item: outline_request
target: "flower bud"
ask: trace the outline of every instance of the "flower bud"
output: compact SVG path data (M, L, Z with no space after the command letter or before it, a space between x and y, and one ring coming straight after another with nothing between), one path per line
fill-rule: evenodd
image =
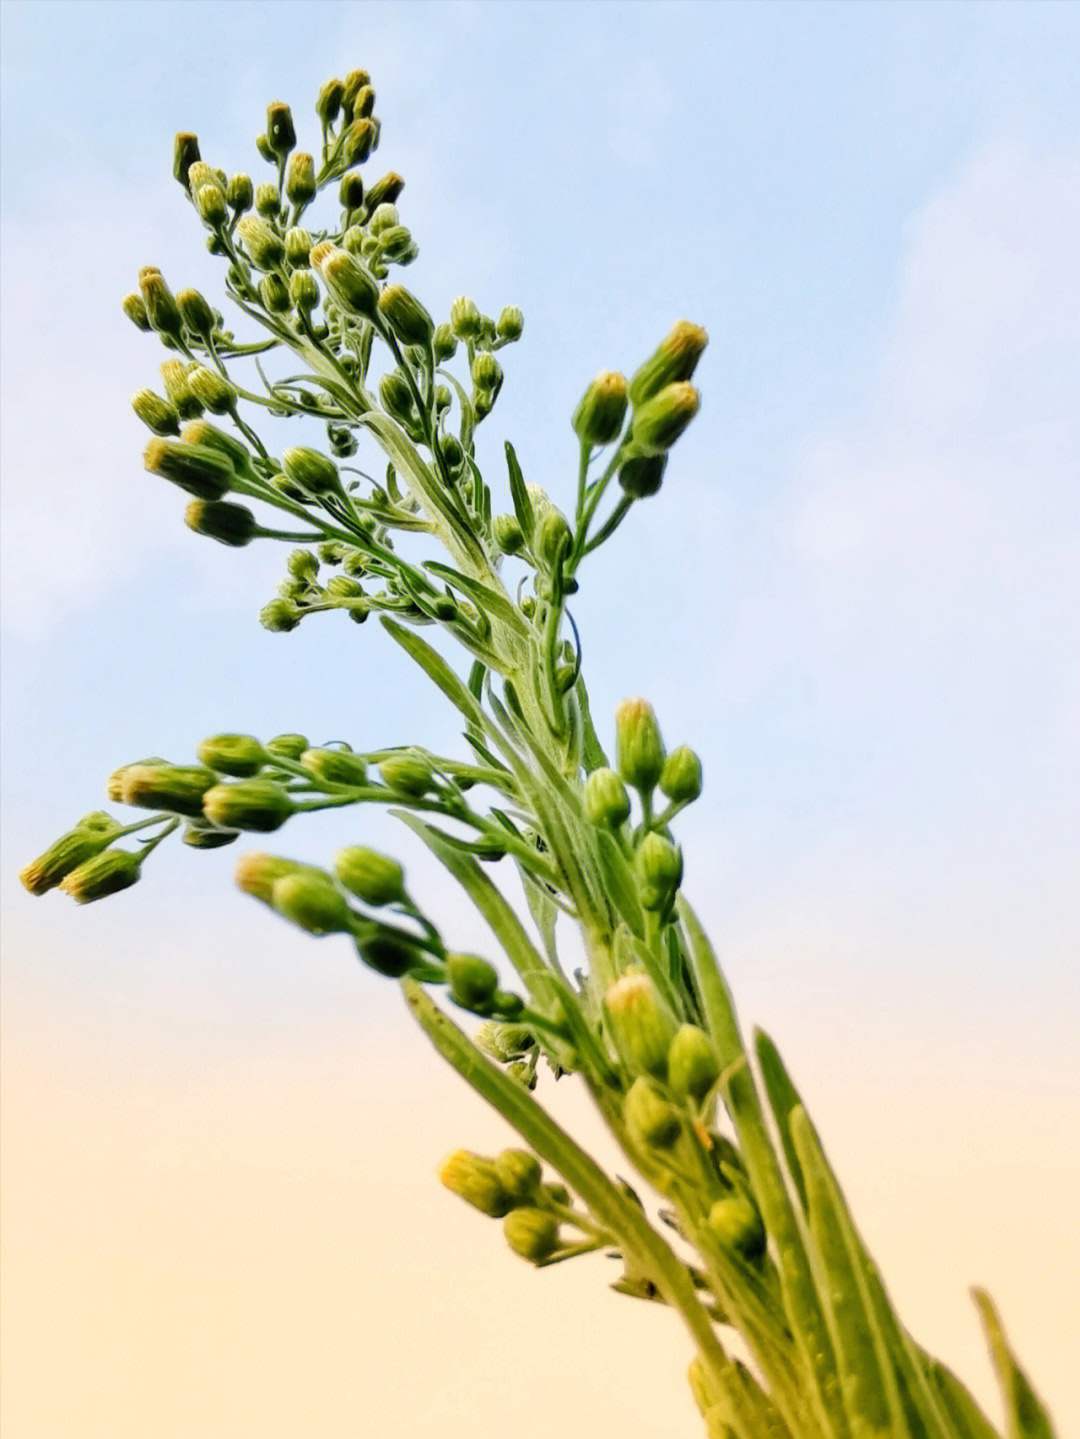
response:
M222 830L196 821L188 821L181 835L182 842L193 848L202 849L212 849L225 846L236 841L239 837L239 832Z
M262 608L259 615L259 621L263 628L271 632L288 632L296 628L300 618L300 612L295 603L285 599L275 599Z
M373 213L378 207L384 204L396 204L405 184L403 177L395 172L389 172L372 184L367 193L368 210Z
M364 188L363 181L360 171L347 171L342 177L339 186L339 202L348 213L360 209L364 200Z
M299 226L293 226L286 231L284 240L286 259L289 264L295 267L303 268L308 266L310 254L313 244L312 238L309 231Z
M349 751L326 748L309 748L300 757L300 764L319 784L342 787L358 787L365 783L367 776L365 760Z
M412 393L401 371L393 370L381 377L379 384L380 397L384 408L389 415L407 426L415 417L415 410Z
M236 231L253 263L261 270L272 270L281 264L284 258L284 246L281 236L266 220L258 216L249 214L243 216L237 223Z
M229 179L226 189L226 199L229 206L235 213L241 213L248 210L252 207L254 194L252 181L249 176L239 171Z
M318 495L341 492L341 482L337 467L331 459L320 452L310 448L297 446L286 449L282 454L282 467L287 477L311 495Z
M363 69L357 69L347 74L344 86L343 103L347 118L351 118L356 97L362 88L370 84L370 77L369 72Z
M187 288L177 293L176 300L185 328L193 334L206 341L213 335L217 325L217 319L207 300L197 289Z
M495 391L500 385L503 378L503 372L494 354L487 350L481 350L475 355L472 366L472 379L477 389L483 391Z
M493 536L498 547L504 554L511 555L518 553L524 546L524 536L519 522L515 516L510 514L502 514L495 516L493 523Z
M624 1099L623 1110L624 1119L633 1138L647 1146L660 1149L670 1148L678 1138L682 1127L679 1112L662 1097L648 1080L639 1075L632 1083Z
M379 773L384 783L390 788L410 797L420 798L433 787L433 768L429 759L424 755L414 752L403 752L392 755L379 764Z
M81 824L62 836L43 854L24 867L19 874L20 881L31 894L39 896L60 884L68 874L105 849L113 834Z
M244 547L254 538L258 528L254 515L247 507L230 502L193 499L185 508L185 522L192 531L230 547L237 548Z
M267 108L266 137L272 152L279 157L285 157L295 148L296 136L290 106L281 102L274 102Z
M626 495L632 499L641 499L650 497L660 490L667 461L667 454L656 456L632 456L623 463L618 473L619 483Z
M278 274L268 274L261 279L258 287L260 300L266 310L271 313L280 314L286 313L291 308L290 290Z
M200 500L219 500L230 489L234 476L233 469L226 458L211 448L155 438L148 445L144 453L144 462L146 470L169 480Z
M380 232L378 239L379 254L382 259L392 263L409 264L419 252L408 228L402 225L395 225Z
M512 1250L531 1262L538 1263L550 1257L559 1248L559 1226L556 1217L547 1211L531 1207L519 1207L511 1210L503 1219L504 1232Z
M340 111L345 89L343 82L339 79L334 78L327 81L320 87L316 103L316 113L324 125L329 125L336 119Z
M352 101L352 113L354 118L367 118L372 116L376 97L374 89L368 84L358 89Z
M496 1020L489 1020L478 1026L473 1040L483 1052L499 1062L506 1063L527 1053L536 1044L532 1032L525 1026L500 1022Z
M270 832L280 827L294 811L294 803L285 790L270 780L247 779L229 783L216 783L204 795L202 808L206 818L219 827L259 832Z
M250 453L242 442L205 419L197 419L186 425L181 435L182 441L186 444L211 450L217 453L228 461L235 474L246 479L254 479L255 473Z
M255 208L258 215L269 221L277 217L281 210L280 194L276 184L269 182L262 182L256 186L254 198Z
M401 223L396 206L391 203L385 202L377 205L372 211L368 223L368 230L372 236L380 236L386 231L396 227ZM369 207L371 202L369 194Z
M287 561L287 568L290 575L294 578L302 581L306 584L314 584L319 568L319 561L316 555L307 549L296 549L291 551Z
M678 803L689 803L697 799L702 791L702 769L699 757L686 745L677 748L666 758L659 780L660 789L672 801Z
M320 298L320 291L317 281L309 270L303 269L297 271L291 276L288 292L288 298L291 305L304 315L310 315L318 305Z
M326 593L333 598L342 599L358 599L364 596L363 587L354 579L346 575L339 575L331 578L326 585Z
M586 781L584 793L584 806L587 819L596 826L618 829L630 816L630 800L625 786L619 775L609 768L600 768L591 772Z
M361 262L344 250L333 248L317 262L316 256L321 247L316 245L311 252L311 265L321 276L335 302L349 314L357 314L372 320L377 312L379 288L371 274Z
M503 1187L498 1177L494 1163L489 1159L465 1150L457 1150L445 1160L439 1171L439 1178L443 1185L489 1217L500 1218L506 1215L512 1206L512 1199Z
M534 533L534 551L538 560L549 570L554 570L568 551L572 542L572 534L566 517L555 506L550 506L538 518Z
M281 878L305 870L318 874L322 872L292 860L260 852L252 852L242 856L237 863L234 874L236 884L244 892L268 904L271 902L274 884Z
M616 709L616 751L618 771L627 784L643 793L651 792L659 779L664 764L664 750L653 707L644 699L633 698L621 702Z
M290 158L285 179L285 195L292 204L299 207L307 205L314 199L317 191L314 162L312 155L301 152L294 152Z
M170 359L159 366L167 398L182 419L189 420L201 417L203 410L202 403L191 389L188 380L188 369L182 360Z
M146 333L152 329L146 307L140 294L132 292L123 297L122 306L124 312L135 326Z
M208 183L195 190L193 196L195 206L201 219L208 227L215 228L221 226L227 221L229 213L224 189L215 183Z
M334 867L338 879L349 891L371 907L381 907L388 904L401 902L405 897L403 868L396 860L368 848L360 846L349 846L339 851L335 858Z
M127 805L170 812L191 817L200 817L203 813L203 799L207 791L217 783L217 775L205 767L163 765L133 765L124 767L121 779L121 800Z
M60 883L60 888L80 904L92 902L123 890L136 882L139 877L141 856L125 850L108 850L89 859L68 873Z
M239 734L220 734L206 739L199 744L196 751L199 759L204 765L220 774L236 777L250 777L256 774L269 759L266 749L254 736Z
M378 308L398 338L406 345L426 346L431 342L434 331L434 324L430 315L421 303L401 284L393 284L384 288L379 297Z
M322 873L299 870L277 879L272 885L270 902L275 911L311 934L318 936L348 931L351 926L351 914L345 901L328 876Z
M404 937L389 929L357 943L358 957L370 968L387 978L401 978L421 959L421 953L416 946Z
M683 1024L674 1037L668 1050L667 1073L669 1086L680 1099L691 1098L700 1103L719 1076L720 1069L713 1043L704 1030L693 1024Z
M526 1201L537 1191L542 1179L542 1170L539 1160L529 1151L518 1148L509 1148L499 1153L494 1162L496 1174L505 1191L517 1202Z
M457 341L449 325L441 324L435 328L433 336L433 346L436 362L440 364L453 357L457 347Z
M261 158L268 163L273 164L277 163L277 159L271 146L268 138L264 133L260 133L255 139L256 148Z
M188 186L193 198L202 187L209 184L218 184L218 178L216 170L208 164L200 160L190 165L188 173Z
M452 302L450 316L450 328L454 336L460 340L474 339L480 333L480 313L474 302L467 297L459 296Z
M285 733L277 736L266 742L265 748L269 756L277 756L297 761L309 746L307 738L303 735Z
M112 836L118 833L121 827L118 821L114 817L103 811L93 811L83 816L76 824L75 828L85 830L98 834Z
M659 911L667 907L682 879L683 864L681 852L671 841L656 833L648 833L642 841L635 857L641 881L640 899L644 908L651 911Z
M363 117L353 120L344 134L341 152L346 167L362 164L368 159L375 145L376 129L374 122L370 118Z
M732 1249L747 1259L759 1258L766 1248L766 1234L759 1212L751 1200L741 1192L717 1200L710 1209L707 1223L709 1231L723 1249Z
M186 378L189 388L204 408L215 414L220 415L230 412L235 406L238 392L228 379L215 371L201 365L193 365L187 372Z
M496 332L498 337L507 342L519 340L523 332L524 319L521 309L516 306L505 306L497 319Z
M572 418L572 427L583 443L592 446L604 446L615 440L621 432L628 404L626 379L621 374L603 370L595 378L585 392Z
M179 434L179 415L173 406L149 389L140 389L132 399L132 407L136 415L155 435L162 436Z
M699 392L687 382L677 382L664 388L634 411L631 423L631 439L634 449L639 455L658 456L666 452L681 435L697 412L700 401Z
M438 440L438 447L441 458L453 477L461 470L464 463L464 452L458 439L452 434L444 434Z
M140 273L140 290L150 325L157 333L176 339L181 339L183 326L179 310L172 294L159 271L148 267Z
M620 977L608 990L603 1001L612 1039L620 1057L630 1070L637 1074L650 1074L662 1079L666 1072L668 1051L678 1029L674 1019L662 1001L650 977L642 973L628 972Z
M486 960L479 956L462 953L447 954L446 971L450 995L455 1002L467 1009L485 1009L498 987L498 974L494 967Z
M109 774L106 784L106 797L112 802L117 803L122 802L123 796L122 790L123 778L127 771L133 766L130 764L119 767ZM140 765L149 766L168 766L168 761L161 757L155 756L135 762Z
M684 320L677 323L649 360L635 373L630 383L630 400L635 407L639 407L671 383L689 381L709 339L703 328Z
M200 153L197 137L190 133L182 132L176 134L174 141L173 164L173 173L176 180L186 188L189 188L189 172L192 165L200 161Z

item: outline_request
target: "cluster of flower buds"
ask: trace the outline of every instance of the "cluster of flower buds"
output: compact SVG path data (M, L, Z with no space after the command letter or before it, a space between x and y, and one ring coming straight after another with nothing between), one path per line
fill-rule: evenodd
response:
M39 896L58 887L79 903L87 903L118 892L136 882L144 854L110 847L117 838L128 832L107 812L98 811L85 815L72 830L63 835L46 851L21 870L19 878L31 895Z
M592 1237L596 1227L571 1207L569 1193L563 1184L544 1182L540 1163L530 1151L515 1148L504 1150L493 1159L459 1149L446 1158L438 1173L443 1185L486 1216L501 1219L508 1244L516 1254L536 1265L544 1265L599 1246L594 1237L586 1244L570 1243L564 1235L565 1225L576 1225Z

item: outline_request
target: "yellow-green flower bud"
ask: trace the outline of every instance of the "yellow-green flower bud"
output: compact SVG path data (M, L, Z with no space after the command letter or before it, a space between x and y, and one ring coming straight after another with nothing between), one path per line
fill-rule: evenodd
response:
M266 137L272 152L279 157L285 157L295 148L296 136L290 108L286 103L276 102L267 107Z
M421 953L414 944L403 937L390 931L386 931L357 943L357 953L362 962L379 974L391 978L400 978L410 970L421 957Z
M316 245L310 255L311 265L320 275L336 303L349 314L357 314L372 320L377 312L379 293L378 285L365 266L346 251L334 247L317 261L316 257L321 247Z
M439 1178L443 1185L489 1217L502 1218L511 1210L513 1201L500 1182L493 1161L466 1150L457 1150L446 1159L439 1170Z
M433 338L434 324L431 316L420 302L401 284L393 284L384 288L379 297L378 308L398 338L406 345L426 346Z
M650 497L658 492L661 486L667 462L667 454L655 456L632 456L623 463L618 472L618 480L626 495L632 499L641 499Z
M346 575L339 575L330 579L326 586L326 591L329 596L339 599L360 599L364 593L362 586L354 579Z
M204 849L213 849L225 846L236 841L239 837L239 832L222 830L197 821L189 821L185 826L181 836L182 842L193 848Z
M291 551L287 561L287 568L290 575L294 578L303 581L307 584L314 584L319 568L319 559L314 553L305 549L296 549Z
M435 328L433 336L433 346L436 362L441 364L454 356L457 346L457 340L448 324L441 324Z
M272 885L270 902L275 911L311 934L318 936L348 931L351 926L351 915L345 900L327 875L302 871L292 872L276 880Z
M252 207L254 194L252 181L248 175L242 172L238 172L229 179L226 189L226 197L229 207L238 214L248 210Z
M615 981L604 996L604 1007L612 1040L620 1057L634 1074L650 1074L661 1079L665 1076L669 1049L677 1031L676 1021L661 999L651 978L643 973L628 972Z
M197 138L193 133L181 132L174 137L173 172L175 179L185 187L189 188L189 172L192 166L200 161L200 152Z
M140 389L132 399L132 407L136 415L155 435L162 436L179 434L179 415L174 407L150 389Z
M475 355L472 365L472 378L475 385L478 390L491 392L496 390L501 384L503 377L502 369L493 353L488 350L481 350Z
M251 454L243 443L205 419L196 419L185 426L180 439L186 444L215 451L228 461L236 475L251 480L255 475Z
M230 489L234 476L232 467L224 456L209 447L192 445L181 442L155 438L148 445L144 453L144 462L146 470L165 478L199 499L218 500Z
M709 1231L722 1248L733 1250L748 1259L758 1258L763 1254L766 1246L766 1234L759 1212L751 1200L744 1194L738 1193L717 1200L710 1209L707 1223Z
M354 118L367 118L372 116L376 97L374 89L369 85L364 85L358 89L352 101L352 113Z
M213 335L217 325L217 319L207 300L196 288L186 288L176 294L176 300L185 328L193 334L206 341Z
M188 368L181 360L171 359L161 365L160 370L167 398L182 419L189 420L200 417L203 411L202 403L191 389L188 380Z
M659 729L652 706L643 698L631 698L620 703L616 709L616 768L627 784L643 793L651 792L655 787L662 771L665 756Z
M318 305L320 298L320 291L317 281L309 270L302 269L296 271L290 279L288 297L290 304L303 314L310 315Z
M506 306L501 311L496 324L496 332L498 337L507 343L519 340L523 332L524 321L523 314L520 308L516 306Z
M348 167L364 163L369 157L375 145L376 133L376 126L370 118L362 117L352 121L344 135L341 152L344 163Z
M504 1233L512 1250L530 1262L538 1263L550 1257L559 1248L559 1226L556 1217L547 1211L531 1207L515 1207L503 1219Z
M437 440L439 453L444 463L453 476L459 472L464 463L464 452L458 439L452 434L444 434Z
M299 226L293 226L286 231L284 239L286 258L288 263L295 267L307 267L313 242L309 231Z
M671 841L657 833L648 833L642 841L635 857L641 881L640 898L644 908L651 911L663 910L667 907L682 879L683 864L681 852Z
M584 793L584 806L587 819L594 825L616 829L628 819L630 814L630 800L625 786L619 775L609 768L598 768L590 773L586 781Z
M704 329L685 320L677 323L649 360L635 373L630 383L630 400L636 408L671 383L689 381L709 339Z
M103 811L93 811L83 816L76 824L75 828L88 830L95 833L106 835L115 835L121 827L118 821L114 817Z
M106 796L111 802L118 803L123 801L122 787L124 774L132 767L131 763L119 767L109 774L106 784ZM133 763L146 766L168 766L168 761L159 756L153 756Z
M229 214L225 191L218 185L212 182L203 185L193 192L195 206L203 223L212 228L220 226L226 222Z
M313 200L317 192L314 161L312 155L302 152L294 152L290 158L285 179L285 195L294 206L305 206Z
M615 440L621 432L628 404L627 384L624 376L615 372L601 371L587 388L572 418L572 427L583 443L592 446L604 446Z
M329 125L336 119L340 111L345 91L344 83L339 79L334 78L327 81L320 87L316 103L316 113L324 125Z
M683 1024L674 1037L668 1050L667 1073L669 1086L679 1098L691 1098L700 1102L718 1078L720 1070L714 1045L704 1030L693 1024Z
M255 736L241 734L219 734L206 739L199 744L196 751L199 759L203 764L220 774L244 778L254 776L267 762L269 757L265 748Z
M188 187L194 199L198 191L205 185L218 183L217 173L213 167L201 160L190 165L188 173Z
M379 383L379 393L384 408L390 416L406 425L415 417L415 408L411 391L406 380L399 370L393 370L382 376Z
M259 616L259 621L263 628L271 632L285 633L295 629L300 619L299 609L292 601L285 599L274 599L261 609Z
M175 299L160 272L148 266L140 274L140 289L150 326L160 334L176 339L182 336L182 320Z
M203 812L210 822L220 827L259 832L270 832L280 827L294 812L295 805L286 791L270 780L248 779L230 783L217 783L205 793L203 800Z
M378 237L378 247L381 258L393 263L407 264L413 260L419 252L407 227L399 225L386 228Z
M122 306L125 314L139 330L146 332L152 329L146 307L140 294L132 292L123 297Z
M364 785L367 775L366 764L360 757L348 751L325 748L312 748L304 751L300 758L301 765L315 780L324 785L355 787Z
M372 212L368 224L368 231L375 236L379 236L384 232L396 227L401 223L396 206L391 203L385 202L376 206Z
M498 974L490 962L477 955L462 953L447 954L446 972L450 995L462 1007L470 1009L485 1009L498 987Z
M264 219L256 215L246 214L238 221L236 231L253 263L262 270L272 270L281 264L284 258L284 244L278 231Z
M478 1027L473 1040L483 1052L499 1062L505 1063L518 1058L527 1053L535 1044L534 1036L527 1027L489 1019Z
M633 1138L647 1146L660 1149L670 1148L678 1138L682 1128L679 1112L662 1097L648 1080L639 1075L631 1085L624 1099L623 1110L624 1119Z
M700 758L686 745L677 748L666 758L660 777L659 784L662 791L672 802L688 803L697 799L702 791L702 770Z
M255 142L256 148L261 158L268 163L272 164L277 163L277 159L271 146L268 138L263 132L256 136Z
M108 850L87 860L65 876L59 887L79 904L89 903L116 893L135 883L139 877L141 856L128 851Z
M256 535L258 528L254 514L247 507L225 501L210 501L194 499L185 508L185 522L192 531L230 547L237 548L246 546Z
M237 863L234 874L236 884L244 892L268 904L271 902L274 884L282 878L305 870L317 874L322 872L295 861L261 852L252 852L242 856Z
M362 68L347 73L344 86L343 103L347 118L351 118L356 97L361 90L370 84L370 73Z
M165 811L191 817L200 817L203 813L203 799L208 790L217 783L217 774L203 767L162 765L132 765L124 767L121 779L121 800L127 805Z
M412 797L421 797L433 787L433 768L429 759L423 754L403 752L389 757L379 764L379 772L384 784L402 794Z
M677 382L664 388L634 411L631 423L631 439L634 449L639 455L658 456L668 451L687 427L699 409L700 393L688 382Z
M265 309L271 313L282 314L288 311L291 307L290 290L278 274L268 274L261 279L258 287L260 299Z
M195 364L188 369L186 378L189 388L205 409L215 414L220 415L230 412L235 406L238 392L228 379L215 371L201 365Z
M369 906L378 907L402 901L405 896L403 868L397 861L372 849L361 846L348 846L339 851L335 858L334 867L337 877L343 886Z
M309 748L309 743L306 737L300 734L286 733L277 736L266 742L265 748L270 756L277 756L288 759L299 760L300 756Z
M384 204L395 204L404 188L405 182L402 176L395 172L389 172L371 185L367 193L367 202L369 211L373 213L378 207Z
M450 316L450 328L454 336L460 340L474 339L478 336L481 326L480 312L474 302L469 297L459 296L452 302Z
M358 170L346 172L341 179L339 187L339 202L346 211L351 213L361 208L364 200L364 187L362 175Z
M539 1160L529 1151L518 1148L509 1148L502 1151L494 1161L497 1176L507 1193L518 1203L526 1201L538 1190L542 1180L542 1170Z
M48 850L23 868L19 874L20 881L31 894L39 896L60 884L67 875L107 847L115 830L108 832L82 825L61 836Z
M566 517L555 506L550 506L538 516L534 534L534 551L538 560L549 570L553 571L569 550L572 540L572 533Z
M511 555L518 553L523 547L525 542L523 533L519 522L515 516L510 514L501 514L494 517L493 525L493 536L498 547L504 554Z
M341 483L338 468L329 457L311 448L298 446L286 449L282 454L282 466L287 477L311 495L321 495L341 492Z

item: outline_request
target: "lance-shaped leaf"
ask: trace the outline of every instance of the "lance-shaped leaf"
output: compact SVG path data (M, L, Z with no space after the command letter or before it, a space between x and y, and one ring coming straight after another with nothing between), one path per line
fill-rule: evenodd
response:
M976 1288L970 1291L979 1311L995 1368L1004 1394L1008 1426L1008 1439L1054 1439L1054 1432L1049 1417L1008 1345L998 1314L992 1300L986 1291Z
M527 542L531 544L535 522L534 512L522 471L511 442L505 441L505 448L512 501L516 517Z

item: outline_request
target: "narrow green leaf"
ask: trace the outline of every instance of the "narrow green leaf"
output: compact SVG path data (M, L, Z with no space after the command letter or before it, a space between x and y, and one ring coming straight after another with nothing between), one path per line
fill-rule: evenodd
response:
M633 933L642 938L645 932L644 918L633 873L613 836L605 830L595 830L595 846L600 869L608 896L613 902L619 914Z
M448 566L436 561L425 561L424 568L461 591L474 601L481 610L502 621L524 638L529 632L520 613L506 595Z
M527 543L531 544L535 522L534 513L522 471L511 442L505 441L505 449L512 500L515 513Z
M806 1184L790 1131L790 1115L794 1108L801 1103L800 1097L772 1040L762 1030L754 1029L755 1049L767 1096L777 1124L788 1169L798 1193L804 1212L807 1208Z
M951 1370L941 1362L924 1355L923 1359L933 1384L941 1398L956 1431L961 1439L1000 1439L1000 1435L985 1416L968 1390Z
M975 1287L971 1292L978 1308L996 1372L1004 1394L1008 1427L1008 1439L1054 1439L1054 1433L1049 1416L1011 1350L994 1303L986 1291Z
M701 1001L707 1026L718 1048L721 1067L725 1069L745 1053L731 993L721 970L715 953L696 915L680 889L676 897L675 906L682 926L696 989Z
M488 729L489 723L482 709L469 690L450 666L435 650L411 630L384 615L380 618L385 629L428 675L440 690L463 715L481 730Z

